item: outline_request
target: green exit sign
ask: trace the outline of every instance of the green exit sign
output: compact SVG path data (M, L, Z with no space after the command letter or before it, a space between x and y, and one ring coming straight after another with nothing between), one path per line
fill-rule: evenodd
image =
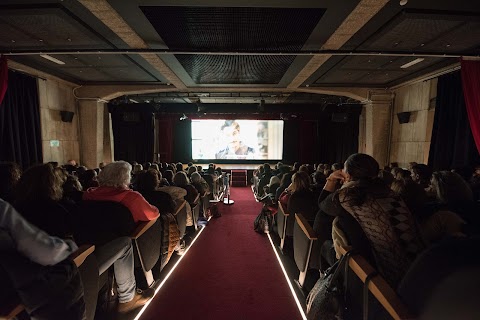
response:
M50 140L50 146L53 147L59 147L60 145L60 144L59 140Z

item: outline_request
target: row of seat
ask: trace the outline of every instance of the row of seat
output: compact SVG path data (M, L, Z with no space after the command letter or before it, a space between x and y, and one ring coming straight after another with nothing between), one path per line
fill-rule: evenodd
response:
M131 237L134 253L135 269L142 272L135 272L135 276L138 287L143 288L151 287L155 282L168 261L162 263L161 254L162 231L161 218L135 224L129 210L118 202L102 201L82 201L81 206L82 217L76 224L75 228L85 228L88 222L89 229L79 233L80 237L76 241L80 243L104 242L108 238L123 236ZM78 266L84 289L84 297L86 306L87 320L94 320L99 291L106 282L108 277L107 272L99 276L98 262L95 257L95 245L84 244L80 246L77 252L71 257ZM0 319L12 319L21 313L24 309L21 305L12 288L8 295L12 299L7 303L2 302L0 312ZM187 200L182 200L177 203L175 215L180 234L180 239L186 234L187 208ZM195 230L199 228L198 222L201 212L207 212L209 204L209 196L201 197L197 195L196 204L192 209ZM108 222L114 219L117 223L121 221L119 230L109 230ZM95 238L87 239L94 234L106 237L105 239ZM95 221L97 217L102 217L100 222L92 225L91 221ZM127 230L132 230L127 234L123 234Z
M300 272L296 282L300 288L304 287L306 276L313 260L318 252L316 244L317 237L311 226L302 214L297 213L293 215L287 211L279 201L276 217L276 228L272 228L278 235L280 239L280 243L279 247L283 252L287 231L287 224L294 218L293 242L294 256L295 263ZM368 280L368 289L393 319L412 319L413 317L395 291L385 280L362 256L353 254L349 259L349 267L360 280L364 283ZM351 248L341 248L342 255L346 254Z

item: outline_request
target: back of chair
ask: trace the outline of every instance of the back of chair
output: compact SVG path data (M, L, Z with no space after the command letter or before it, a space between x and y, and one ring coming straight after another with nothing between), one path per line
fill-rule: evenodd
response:
M152 278L153 276L151 271L160 258L162 243L162 223L161 219L154 220L140 223L132 236L133 245L135 256L135 265L141 267L145 278L146 286L149 287L152 283ZM144 278L140 280L143 282Z
M136 226L132 216L128 208L117 202L109 201L82 201L79 205L77 210L73 216L73 225L75 241L79 244L87 244L102 245L118 237L127 236L131 235Z
M180 233L180 239L182 239L185 234L186 230L187 210L187 206L186 208L187 202L184 200L182 200L177 203L177 206L175 214L174 214L177 221L178 226Z
M287 225L289 214L286 210L281 202L279 200L278 205L277 220L278 230L278 234L281 240L280 247L282 249L283 249L286 233Z

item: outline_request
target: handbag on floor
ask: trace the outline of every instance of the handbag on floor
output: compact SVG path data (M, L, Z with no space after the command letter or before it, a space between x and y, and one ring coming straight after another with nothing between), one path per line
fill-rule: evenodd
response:
M348 260L353 251L351 250L341 257L333 266L326 270L325 274L317 281L312 289L309 293L306 300L307 308L307 320L316 320L320 319L325 320L339 320L344 319L343 312L345 308L345 296L346 284L342 284L339 276L344 269L344 276L345 280L347 278L348 264Z
M207 210L207 215L208 217L212 216L214 218L218 218L222 216L218 209L218 207L216 203L213 203Z
M271 212L267 209L263 208L261 212L257 217L254 222L254 230L259 233L267 233L269 232L271 227L272 227L273 221Z

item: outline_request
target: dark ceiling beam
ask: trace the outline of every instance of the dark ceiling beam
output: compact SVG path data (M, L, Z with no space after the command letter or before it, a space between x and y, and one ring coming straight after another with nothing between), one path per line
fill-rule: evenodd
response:
M321 49L334 50L338 50L355 34L381 10L390 0L361 0L355 8L330 37L326 40ZM298 88L315 72L327 61L330 59L331 55L324 55L320 56L314 56L297 75L288 86L290 88Z
M111 6L106 0L79 0L79 2L108 27L114 32L127 44L134 49L146 49L150 47L147 44L126 22ZM140 54L143 58L166 78L168 82L179 88L184 88L186 87L182 80L178 77L162 59L155 55L148 55Z
M44 54L53 55L124 55L126 54L131 55L135 54L142 55L193 55L217 55L240 56L316 56L320 57L325 56L329 57L334 56L386 56L390 57L443 58L479 58L480 55L471 55L459 52L455 53L423 52L385 51L366 51L358 50L354 51L344 50L330 50L308 51L286 52L230 52L224 51L220 52L208 51L173 51L162 49L88 49L71 50L18 50L0 51L0 54L11 56L27 56Z

